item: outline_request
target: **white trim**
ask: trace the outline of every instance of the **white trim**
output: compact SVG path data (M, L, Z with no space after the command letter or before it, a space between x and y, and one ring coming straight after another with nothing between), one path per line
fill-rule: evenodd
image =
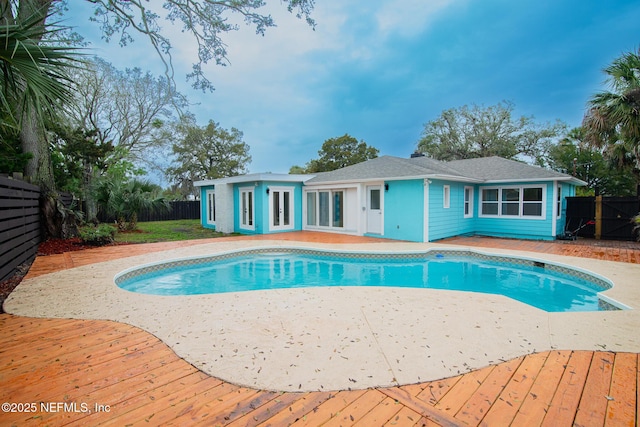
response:
M304 182L316 176L317 175L293 174L260 173L253 174L250 174L216 179L195 181L193 185L197 187L220 184L243 183L256 182L272 181L281 182Z
M205 196L206 224L209 225L216 226L216 213L217 208L216 204L215 189L209 189L205 191ZM212 199L213 205L213 212L211 212L210 207L210 202L211 204L210 198Z
M255 216L255 187L238 187L239 193L238 208L239 220L238 225L239 229L246 230L255 230L256 217ZM251 224L243 224L243 201L242 197L243 193L251 194L251 209L250 216L247 218L250 219Z
M443 208L445 209L449 209L450 207L450 202L451 194L450 185L443 185Z
M429 179L424 179L424 195L423 218L423 242L429 242L429 186L430 182Z
M269 231L276 231L293 230L295 227L295 208L294 210L295 194L294 187L288 186L269 186L267 188L269 192L268 202L269 208ZM282 224L278 226L274 226L274 217L273 213L274 195L275 191L282 195L286 192L290 194L289 199L289 217L290 223L287 225ZM284 216L281 215L280 220L284 220Z
M365 222L366 224L365 229L365 233L370 234L375 234L380 236L384 236L384 184L375 184L371 185L365 185L365 199L366 197L365 205L366 206L365 213ZM379 208L378 208L380 220L379 229L375 231L371 231L369 221L371 209L371 190L379 190Z
M474 214L474 186L464 186L463 193L463 218L473 218ZM466 213L465 210L468 202L469 206L469 213ZM467 190L469 190L469 200L466 199Z
M559 185L556 180L553 184L552 199L553 197L552 218L552 226L551 235L556 237L557 233L557 220L559 219L559 215L561 208L561 206L558 210L558 201L559 193Z
M479 186L479 204L478 217L485 218L518 219L533 220L546 220L547 203L546 200L548 188L546 184L532 184L528 185L524 185L486 186ZM520 191L529 188L540 188L542 191L542 200L535 203L541 203L541 216L523 215L523 207L525 202L523 201L524 191ZM502 192L506 189L519 189L519 215L502 215L501 208L503 203L514 203L516 202L502 202ZM483 214L482 210L483 206L483 194L484 190L498 190L498 200L494 201L487 201L487 203L498 203L498 214Z

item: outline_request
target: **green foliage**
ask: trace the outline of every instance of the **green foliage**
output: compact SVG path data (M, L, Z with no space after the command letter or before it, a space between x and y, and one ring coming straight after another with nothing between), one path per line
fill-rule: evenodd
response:
M24 8L17 20L4 20L0 28L0 100L0 129L20 129L22 119L26 111L34 111L39 117L54 116L61 101L67 102L71 99L70 82L66 70L79 64L77 49L65 45L58 41L52 42L54 36L65 28L53 24L46 27L41 23L47 19L46 10L35 9L33 14L27 15L28 9ZM3 3L0 12L0 16L4 18L11 13L9 4Z
M167 174L184 194L197 194L192 185L194 181L205 179L214 179L239 175L246 172L246 166L251 160L249 153L249 147L243 140L243 133L234 127L229 132L211 119L205 127L200 127L188 118L183 118L183 122L177 127L182 136L181 140L172 146L175 157L174 165L167 170Z
M27 163L32 157L32 153L23 153L17 132L14 128L5 128L4 131L0 130L0 173L4 173L9 174L13 172L24 172Z
M261 0L237 0L226 2L203 0L164 0L162 6L171 22L183 23L184 32L192 36L189 42L198 54L198 62L193 65L193 72L186 77L193 81L194 88L205 90L213 90L212 84L204 74L202 65L212 61L220 65L227 65L227 47L222 38L223 34L239 28L228 20L230 14L237 14L249 25L254 26L257 34L264 34L267 28L276 26L271 15L262 15L257 11L266 4ZM168 75L173 76L173 68L171 55L172 43L168 36L162 33L163 17L157 14L155 9L149 9L148 2L120 0L91 0L95 8L90 20L101 23L104 38L108 41L114 37L118 37L121 47L133 42L132 29L148 38L153 48L165 64ZM314 25L311 15L315 0L282 0L289 12L295 13L298 18L304 18L309 25Z
M549 150L549 166L555 170L573 175L586 182L588 186L577 188L581 195L595 195L595 188L599 189L600 194L616 196L633 196L635 192L635 180L628 169L613 167L603 155L601 151L589 145L585 140L585 132L583 128L575 128L558 144Z
M443 111L438 119L426 123L421 138L418 143L418 151L424 153L433 158L446 161L461 159L495 156L512 159L522 155L539 165L544 165L546 161L546 154L556 138L563 134L567 126L560 122L542 125L535 123L532 117L513 118L513 103L504 102L490 107L468 106Z
M106 224L100 224L96 226L90 225L79 228L79 236L83 242L92 245L100 246L113 243L116 235L116 229L110 225Z
M636 235L636 240L640 242L640 212L638 215L634 216L631 220L631 221L634 225L633 231Z
M604 91L593 96L589 103L589 109L582 124L586 131L586 140L594 146L603 149L604 156L621 168L630 167L638 183L640 183L640 50L636 52L632 52L624 54L603 71L608 75L608 84L612 91Z
M321 150L318 151L319 158L309 161L304 169L299 166L292 166L289 173L312 173L330 171L366 161L377 157L379 152L377 148L369 146L363 141L358 142L357 139L347 134L342 136L328 139L323 143Z
M138 232L132 233L118 233L116 236L116 242L133 243L146 243L166 241L171 241L212 238L224 236L224 234L213 230L202 227L199 220L176 220L174 221L163 221L143 222L139 223Z
M119 231L130 230L135 230L137 227L137 214L142 209L148 209L152 211L157 211L168 210L170 207L168 201L162 196L160 187L147 181L141 181L136 179L128 180L106 179L102 178L97 184L95 197L100 207L104 212L115 215Z

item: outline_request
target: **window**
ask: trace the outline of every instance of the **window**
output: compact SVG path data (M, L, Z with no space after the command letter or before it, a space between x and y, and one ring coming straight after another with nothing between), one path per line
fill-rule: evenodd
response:
M306 225L312 227L316 226L323 227L335 227L340 228L344 227L344 215L345 209L344 202L345 194L343 190L328 191L310 191L306 193Z
M207 215L207 224L215 224L216 218L215 192L210 190L206 191Z
M540 187L533 188L523 188L523 195L522 216L534 216L538 217L542 216L542 197L543 189Z
M450 186L448 185L444 185L443 188L443 208L448 209L450 206Z
M473 217L473 187L465 187L464 190L464 217L466 218Z
M343 227L344 209L344 191L333 191L333 216L332 227Z
M557 218L561 218L562 208L562 186L558 184L557 189L557 195L556 212Z
M481 194L482 198L481 205L482 206L481 213L483 215L498 215L498 189L483 189Z
M317 226L317 212L316 214L317 206L317 192L307 192L307 225L313 226Z
M481 204L480 216L527 217L544 218L544 187L531 186L515 187L485 188L481 190L480 204ZM465 190L465 215L466 213L466 188Z
M319 225L327 227L331 224L329 224L330 217L329 212L330 194L327 190L327 192L318 192L319 200Z

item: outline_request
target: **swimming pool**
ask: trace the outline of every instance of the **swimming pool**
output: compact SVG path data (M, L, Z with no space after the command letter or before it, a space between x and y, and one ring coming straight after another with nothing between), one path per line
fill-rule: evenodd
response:
M216 256L173 261L130 269L117 275L115 281L120 288L134 292L158 295L191 295L301 287L364 286L410 287L486 293L503 295L549 312L614 310L621 308L598 294L612 287L608 281L585 272L562 266L526 259L487 255L469 251L432 251L417 253L382 254L378 253L327 252L316 250L268 248L264 249L233 252Z

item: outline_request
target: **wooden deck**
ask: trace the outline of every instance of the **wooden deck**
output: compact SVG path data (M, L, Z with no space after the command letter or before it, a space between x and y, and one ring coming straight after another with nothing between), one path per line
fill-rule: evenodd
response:
M2 402L12 402L14 412L0 411L0 425L83 425L182 425L281 426L285 425L440 426L465 425L512 426L637 426L638 398L640 387L640 358L639 354L584 351L554 351L533 354L452 378L406 386L352 391L333 391L309 393L284 393L249 389L224 382L203 373L180 358L156 337L133 326L107 321L29 318L2 314L0 318L0 378ZM165 250L165 243L96 249L55 257L41 257L36 260L34 274L132 255L137 251ZM485 239L484 246L505 247L517 243L522 250L551 251L549 242L544 247L537 242L522 243L499 239ZM594 249L595 257L620 257L620 247ZM640 247L631 246L629 262L639 262ZM456 243L470 245L474 243L460 239Z

